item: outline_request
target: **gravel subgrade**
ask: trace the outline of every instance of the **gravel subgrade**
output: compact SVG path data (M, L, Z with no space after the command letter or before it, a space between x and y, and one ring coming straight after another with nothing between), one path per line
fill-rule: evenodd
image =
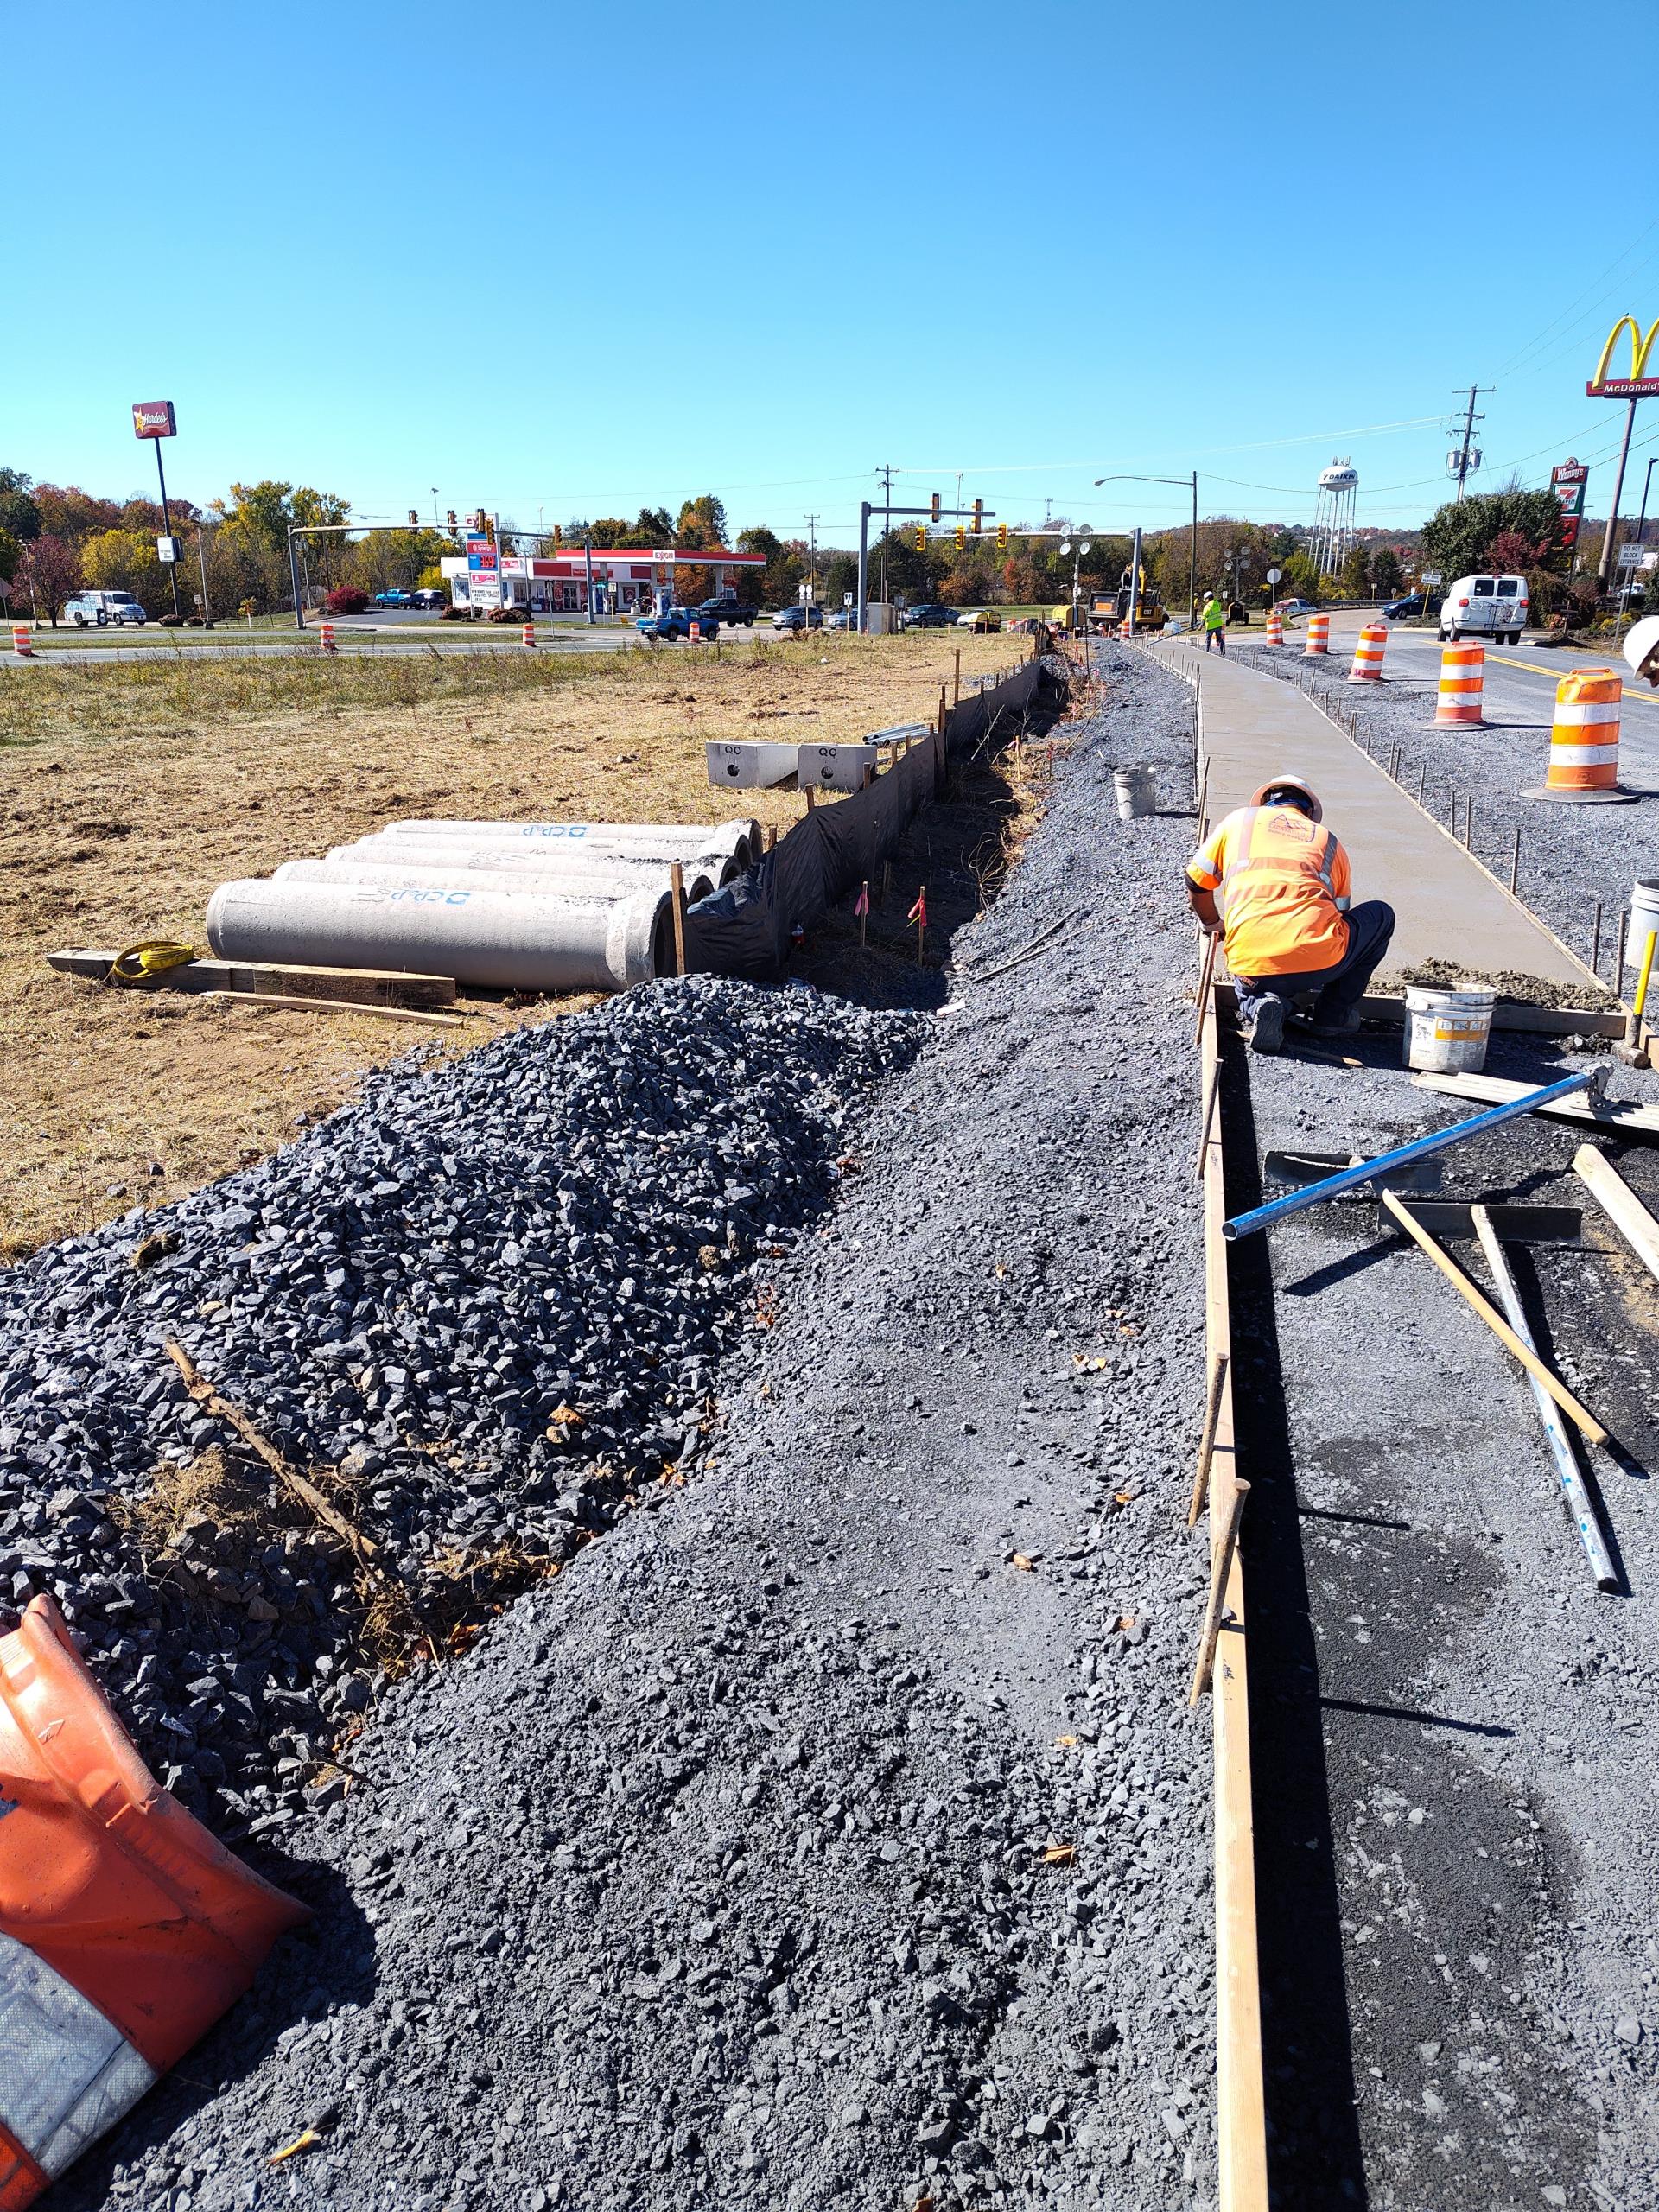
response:
M1593 910L1598 899L1603 906L1599 973L1612 986L1618 916L1629 907L1633 880L1659 874L1659 793L1647 791L1630 805L1578 805L1529 801L1518 796L1522 788L1543 784L1548 769L1550 693L1540 685L1539 728L1519 730L1503 727L1437 729L1433 725L1436 694L1432 685L1349 685L1346 656L1330 655L1330 666L1247 646L1236 653L1244 663L1298 684L1324 706L1337 703L1357 720L1368 750L1383 766L1398 743L1397 779L1414 799L1427 766L1424 805L1447 828L1454 793L1461 842L1465 798L1473 801L1475 855L1505 886L1510 880L1515 830L1521 830L1518 895L1580 959L1590 963L1594 937ZM1637 978L1627 968L1623 986L1628 995Z
M777 1291L718 1374L722 1422L704 1464L514 1605L460 1664L395 1685L352 1753L356 1784L284 1832L288 1879L318 1910L226 2023L58 2191L64 2207L130 2202L180 2211L309 2199L346 2208L663 2208L754 2200L789 2208L974 2202L1213 2206L1213 1988L1207 1718L1183 1709L1206 1552L1180 1525L1202 1393L1200 1226L1191 1173L1192 948L1180 888L1191 812L1116 822L1110 771L1128 760L1160 765L1166 806L1191 807L1191 693L1160 670L1109 651L1107 705L1062 758L1047 818L997 906L959 939L961 976L923 1052L860 1110L836 1210L767 1279ZM1080 906L1063 936L1002 976L971 982ZM273 2173L265 2159L311 2122L321 2146ZM716 1002L791 1009L798 995L741 990ZM798 1019L840 1027L855 1018L806 1000Z
M430 1073L411 1059L378 1079L365 1097L271 1160L165 1209L129 1217L0 1276L0 1604L51 1589L156 1770L231 1834L282 1827L301 1813L301 1787L379 1688L347 1551L289 1498L219 1420L190 1402L165 1345L174 1339L292 1461L343 1473L346 1504L420 1622L435 1633L569 1554L607 1524L623 1496L702 1452L715 1363L786 1238L825 1209L862 1094L915 1048L918 1023L798 993L761 995L709 979L633 993L594 1013L512 1035Z

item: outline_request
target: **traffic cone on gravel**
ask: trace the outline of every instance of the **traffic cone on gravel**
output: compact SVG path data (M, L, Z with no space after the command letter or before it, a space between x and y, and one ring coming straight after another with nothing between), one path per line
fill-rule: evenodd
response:
M1484 646L1479 643L1463 642L1446 645L1443 651L1434 720L1434 727L1478 727L1483 724L1483 704Z
M1620 789L1617 779L1623 683L1616 671L1604 668L1570 671L1558 684L1546 785L1522 791L1522 797L1580 804L1631 802L1637 794Z
M1265 644L1270 647L1281 646L1284 641L1282 616L1276 607L1268 611L1266 619Z
M1306 620L1304 657L1329 654L1329 613L1308 613Z
M1359 633L1348 679L1350 683L1381 683L1388 635L1386 624L1366 624Z
M31 1600L16 1630L0 1638L0 2212L22 2212L102 2133L115 2123L246 1990L277 1937L309 1916L307 1910L239 1864L150 1777L74 1649L57 1605L45 1595Z

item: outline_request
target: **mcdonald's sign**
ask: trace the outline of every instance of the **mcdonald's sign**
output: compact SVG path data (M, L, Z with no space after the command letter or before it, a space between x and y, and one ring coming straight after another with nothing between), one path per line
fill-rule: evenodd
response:
M1586 385L1586 396L1632 399L1659 395L1659 375L1649 376L1646 372L1659 331L1659 319L1649 327L1644 338L1636 317L1627 315L1621 317L1611 331L1602 350L1594 378ZM1630 336L1630 375L1627 378L1609 377L1608 373L1617 341L1627 327Z

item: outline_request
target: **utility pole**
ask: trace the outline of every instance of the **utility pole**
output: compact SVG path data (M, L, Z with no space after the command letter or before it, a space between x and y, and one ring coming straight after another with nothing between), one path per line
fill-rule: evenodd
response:
M172 537L169 507L162 456L162 441L158 438L154 441L156 453L161 511L162 520L162 534L170 541ZM182 621L182 613L177 575L177 562L170 561L168 565L175 617Z
M1491 393L1495 387L1468 387L1465 423L1457 457L1455 503L1460 504L1465 495L1465 480L1469 473L1473 428L1476 422L1484 421L1484 414L1478 415L1474 410L1477 396Z
M892 466L887 464L880 472L884 480L884 528L880 540L880 596L884 607L888 602L887 557L888 554L887 539L891 526L891 486Z

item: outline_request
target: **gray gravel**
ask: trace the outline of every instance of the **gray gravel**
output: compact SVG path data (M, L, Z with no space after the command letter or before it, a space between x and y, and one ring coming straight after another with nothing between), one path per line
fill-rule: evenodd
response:
M1163 764L1167 804L1190 807L1191 696L1173 677L1111 652L1109 703L1063 761L1047 820L996 908L957 940L958 961L989 970L1081 905L1059 939L999 977L960 980L918 1059L847 1106L839 1204L796 1249L749 1281L747 1335L704 1374L721 1417L703 1462L507 1611L463 1662L394 1687L351 1754L356 1785L283 1831L288 1878L319 1911L226 2024L58 2192L62 2203L211 2209L308 2199L349 2208L804 2206L1006 2202L1208 2207L1214 2203L1208 1726L1183 1709L1205 1554L1180 1522L1201 1394L1199 1225L1190 1174L1192 945L1179 886L1191 814L1115 822L1109 772L1127 760ZM684 1006L857 1043L860 1073L909 1035L802 995L723 987ZM274 2172L264 2159L309 2121L322 2147Z
M1548 704L1541 708L1544 728L1520 733L1503 727L1443 730L1433 728L1434 690L1416 684L1349 685L1346 657L1332 654L1330 666L1234 643L1229 652L1244 663L1298 684L1312 696L1356 718L1366 748L1385 766L1397 744L1397 779L1414 799L1426 768L1424 805L1447 828L1455 796L1459 839L1464 836L1465 798L1474 802L1473 851L1504 884L1510 880L1515 830L1521 833L1520 896L1584 962L1590 962L1594 941L1593 908L1599 899L1604 906L1599 973L1612 988L1618 915L1628 908L1634 879L1659 875L1659 795L1649 791L1629 805L1571 805L1525 800L1520 791L1544 781L1548 759ZM1635 976L1627 969L1624 988L1633 988Z

